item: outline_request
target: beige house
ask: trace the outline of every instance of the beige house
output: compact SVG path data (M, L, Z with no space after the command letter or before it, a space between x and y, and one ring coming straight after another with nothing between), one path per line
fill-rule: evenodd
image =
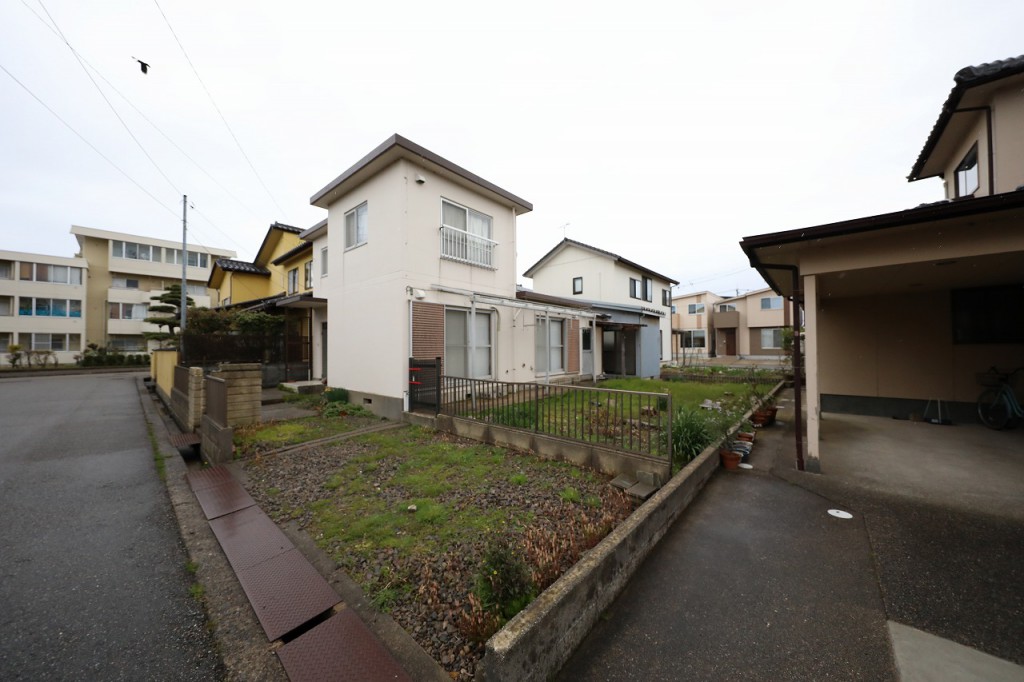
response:
M734 297L723 297L708 291L682 295L673 298L673 359L682 362L710 357L768 360L781 359L784 355L783 344L784 328L791 325L790 308L782 297L767 287Z
M180 284L182 276L182 243L129 234L72 225L71 232L80 244L78 257L88 263L88 279L86 289L86 342L122 351L147 351L151 345L142 334L147 331L159 331L156 326L145 322L152 297L165 292L174 284ZM185 256L187 291L198 307L211 306L211 297L207 285L214 259L235 257L234 251L190 245Z
M962 69L909 176L910 181L936 176L944 178L946 200L903 211L743 239L741 246L775 292L801 303L805 311L807 383L807 469L819 467L821 412L838 411L884 416L920 415L930 401L942 401L946 415L963 422L976 421L975 401L981 390L975 376L993 366L1007 370L1024 365L1024 190L1024 86L1024 57Z
M86 287L89 266L85 259L54 256L0 250L0 353L7 353L11 345L17 344L24 350L52 351L59 363L71 363L84 346L87 326Z
M327 220L301 234L313 244L313 297L327 299L327 308L313 310L313 376L325 376L329 386L348 389L351 398L384 416L398 416L407 406L410 384L409 359L442 358L445 375L517 382L570 380L580 372L570 364L570 349L578 345L580 324L594 315L585 311L517 299L515 270L517 217L532 210L532 204L399 135L394 135L314 195L310 202L328 211Z
M524 277L532 278L535 292L587 303L599 316L593 328L594 340L584 339L585 353L592 347L599 374L647 377L659 377L661 364L670 362L672 337L671 314L671 287L676 281L616 254L571 239L565 238L524 273ZM583 333L589 337L592 329L584 327Z

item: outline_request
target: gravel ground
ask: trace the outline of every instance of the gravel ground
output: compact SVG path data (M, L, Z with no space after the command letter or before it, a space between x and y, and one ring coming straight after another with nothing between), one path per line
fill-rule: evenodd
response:
M488 541L478 533L441 550L417 554L392 548L355 552L338 541L323 541L310 505L333 496L323 483L350 459L373 452L372 445L355 439L333 445L251 458L245 462L249 491L262 508L278 521L296 520L370 596L388 593L387 611L456 680L471 680L484 650L483 642L474 640L467 616L475 580ZM634 504L601 476L586 474L564 464L546 463L529 454L507 450L504 461L493 466L485 481L441 494L436 500L454 513L469 508L503 512L503 539L517 547L525 558L537 583L546 586L574 564L578 557L631 513ZM365 476L371 479L374 492L392 506L406 504L405 492L391 481L405 459L400 455L387 458ZM448 445L477 447L481 444L437 432L432 439ZM580 493L580 502L565 502L558 492L571 487ZM527 470L530 474L513 482L511 473Z

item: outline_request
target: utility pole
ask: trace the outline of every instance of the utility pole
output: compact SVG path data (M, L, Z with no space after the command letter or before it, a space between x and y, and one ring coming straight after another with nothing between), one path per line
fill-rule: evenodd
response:
M184 360L184 334L186 326L187 310L187 209L187 195L183 195L182 240L182 250L181 254L182 268L180 306L180 328L179 351L182 363Z

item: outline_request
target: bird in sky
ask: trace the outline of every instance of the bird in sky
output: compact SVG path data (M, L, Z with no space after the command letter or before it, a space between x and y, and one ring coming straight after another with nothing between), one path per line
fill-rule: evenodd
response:
M141 68L142 74L147 74L150 65L142 60L132 57L132 59L138 62Z

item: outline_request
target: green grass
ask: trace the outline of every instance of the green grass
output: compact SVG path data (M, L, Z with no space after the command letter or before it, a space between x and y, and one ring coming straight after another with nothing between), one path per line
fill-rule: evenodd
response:
M678 382L649 379L613 379L601 382L600 387L613 389L659 393L667 393L671 395L674 410L683 406L694 407L699 405L705 400L717 401L742 398L748 394L749 386L744 383L709 384Z
M309 506L321 546L329 550L342 565L351 566L361 557L370 558L379 548L394 548L414 556L443 551L454 543L474 540L482 535L509 525L521 526L533 519L527 511L511 514L506 510L466 502L498 482L517 480L523 485L532 480L543 480L542 467L567 465L523 458L484 444L453 443L430 431L414 426L360 436L356 440L361 454L349 459L326 479L323 485L323 498ZM375 474L385 463L392 474L383 480L380 488L374 486Z
M194 598L198 601L202 601L205 595L205 587L200 583L192 583L189 588L189 592L193 598Z
M566 502L577 503L581 502L581 495L577 489L570 487L566 487L559 493L559 497Z
M278 421L237 428L235 432L234 442L240 454L244 455L260 450L274 449L336 435L342 434L373 422L375 418L360 416L325 418L318 415L296 419Z

